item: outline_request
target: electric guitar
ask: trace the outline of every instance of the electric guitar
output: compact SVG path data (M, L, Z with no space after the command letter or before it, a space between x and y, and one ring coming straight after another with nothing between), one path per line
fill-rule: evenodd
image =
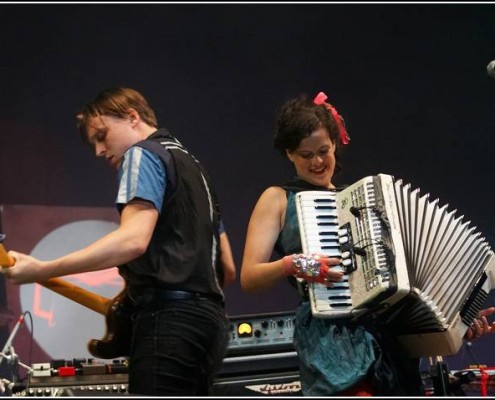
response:
M88 343L88 350L93 357L104 359L109 359L129 356L130 340L132 326L130 316L132 305L130 300L127 296L125 287L121 292L111 299L99 295L59 278L53 278L45 281L36 282L44 287L80 304L104 316L106 323L106 335L101 339L91 339ZM14 267L16 261L9 256L3 245L0 242L0 267Z

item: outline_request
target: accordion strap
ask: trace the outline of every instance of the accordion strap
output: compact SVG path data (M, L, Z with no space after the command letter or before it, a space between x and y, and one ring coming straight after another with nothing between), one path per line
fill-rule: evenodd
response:
M303 180L297 177L292 180L281 185L275 185L282 187L284 190L294 192L309 191L307 190L318 191L339 191L345 188L347 185L342 186L335 189L330 189L326 187L314 185Z

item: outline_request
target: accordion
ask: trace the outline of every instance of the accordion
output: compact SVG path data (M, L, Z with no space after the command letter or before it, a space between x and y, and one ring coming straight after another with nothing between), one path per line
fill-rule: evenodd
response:
M341 258L341 264L333 268L343 269L344 279L329 286L318 283L308 283L308 292L313 316L322 318L379 319L388 326L412 356L454 355L462 345L462 338L477 315L495 284L495 256L486 240L463 216L457 216L455 211L449 211L447 205L441 206L438 199L431 201L428 194L421 195L419 190L390 175L379 174L366 177L340 191L305 191L297 193L295 199L303 252Z

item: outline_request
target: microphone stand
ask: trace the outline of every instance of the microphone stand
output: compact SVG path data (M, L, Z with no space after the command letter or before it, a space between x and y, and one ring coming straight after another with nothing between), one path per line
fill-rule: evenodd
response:
M28 371L28 373L33 373L33 368L21 362L18 355L15 352L15 351L12 345L9 350L10 355L0 352L0 356L5 359L11 363L13 373L12 374L12 381L5 378L0 378L0 392L1 394L5 393L6 389L11 391L15 386L17 382L17 377L15 371L17 371L18 364Z
M0 355L0 365L1 365L5 356L12 346L12 343L20 327L24 321L24 314L21 314L21 315L17 321L13 329L4 346Z
M17 321L0 354L0 366L4 359L10 362L12 370L12 382L7 379L3 378L0 379L0 393L4 393L7 387L10 391L14 387L17 380L16 371L19 364L30 372L32 371L32 368L20 362L18 355L15 352L14 348L12 344L15 337L20 327L24 321L24 314L22 314Z

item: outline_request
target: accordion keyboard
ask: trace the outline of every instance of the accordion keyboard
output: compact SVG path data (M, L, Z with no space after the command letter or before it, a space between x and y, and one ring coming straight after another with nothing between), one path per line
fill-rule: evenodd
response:
M352 306L351 294L349 284L349 276L346 272L348 268L342 268L349 265L349 260L348 260L342 246L347 240L346 231L341 229L338 221L335 192L316 192L316 193L306 192L304 196L297 197L297 208L303 222L300 227L305 233L301 236L303 252L307 254L324 254L330 257L343 258L343 265L334 267L345 272L342 281L334 283L331 288L321 284L315 284L311 285L315 300L316 307L321 310L326 310L326 311L347 309Z

